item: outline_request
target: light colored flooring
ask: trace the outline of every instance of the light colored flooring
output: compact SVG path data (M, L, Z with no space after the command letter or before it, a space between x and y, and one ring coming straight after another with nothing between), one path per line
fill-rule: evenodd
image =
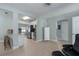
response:
M4 51L4 49L3 44L0 44L0 55L3 56L51 56L53 50L54 51L59 49L57 43L58 42L48 41L43 42L35 41L30 39L26 39L24 42L24 47L20 47L20 48L14 50L10 50ZM59 46L61 46L61 43L59 43Z

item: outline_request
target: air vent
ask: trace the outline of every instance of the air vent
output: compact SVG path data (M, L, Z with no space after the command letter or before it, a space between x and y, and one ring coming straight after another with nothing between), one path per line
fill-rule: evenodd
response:
M8 12L5 12L5 14L8 14Z
M47 6L51 6L51 3L44 3L44 6L49 7Z

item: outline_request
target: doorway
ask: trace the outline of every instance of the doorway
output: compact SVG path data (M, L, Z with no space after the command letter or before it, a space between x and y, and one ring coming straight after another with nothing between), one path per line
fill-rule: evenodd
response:
M58 40L68 41L68 35L69 37L68 32L68 20L61 20L57 22L57 28L58 26L57 33Z

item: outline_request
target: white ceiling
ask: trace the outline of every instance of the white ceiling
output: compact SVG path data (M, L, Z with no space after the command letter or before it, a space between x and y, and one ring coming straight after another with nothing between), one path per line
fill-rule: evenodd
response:
M51 5L47 7L43 4L45 3L5 3L4 5L15 8L26 13L27 13L27 12L32 14L32 15L37 17L45 15L48 13L55 12L57 10L62 9L60 8L65 7L71 4L69 3L51 3Z

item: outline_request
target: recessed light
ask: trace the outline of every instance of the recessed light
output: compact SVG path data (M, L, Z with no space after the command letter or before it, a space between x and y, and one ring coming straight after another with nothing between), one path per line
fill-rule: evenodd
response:
M28 16L23 16L22 19L25 20L30 19L30 17Z

